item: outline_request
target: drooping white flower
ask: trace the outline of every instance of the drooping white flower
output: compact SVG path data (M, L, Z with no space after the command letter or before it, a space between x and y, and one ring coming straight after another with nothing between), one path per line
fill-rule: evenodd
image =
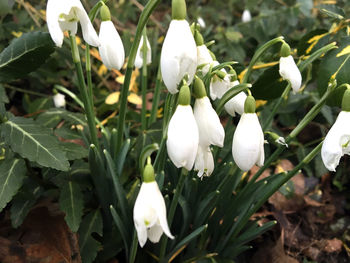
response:
M66 104L65 95L58 93L53 96L53 98L54 104L56 108L65 108Z
M200 26L201 28L205 28L206 26L206 24L203 18L202 17L198 17L197 22Z
M205 75L208 73L211 63L213 63L213 59L208 49L205 44L198 46L197 47L197 56L198 66L202 66L201 70L204 76Z
M241 116L244 112L244 104L247 97L247 95L242 91L228 101L225 105L225 109L230 115L234 117L235 115L235 113L237 113ZM237 80L236 80L232 82L230 88L239 85L239 81Z
M198 148L198 149L195 161L195 165L194 169L199 172L197 173L198 177L202 177L203 175L208 176L210 176L214 169L214 161L210 146L203 146L200 144Z
M245 9L242 14L242 21L243 23L250 22L252 18L251 15L250 11L247 9Z
M100 45L99 39L82 4L81 4L80 0L48 0L46 11L46 16L48 28L50 34L53 41L55 42L56 46L61 47L63 42L64 36L63 31L70 31L72 35L75 35L77 31L77 22L79 21L81 25L84 39L88 44L96 47Z
M346 111L341 111L338 116L334 124L329 131L324 140L321 151L321 155L323 162L327 169L331 171L335 171L338 165L341 158L344 154L350 154L350 112Z
M141 186L140 190L135 203L133 213L134 223L137 233L139 243L142 248L145 244L148 238L151 242L155 243L159 242L163 232L170 238L173 239L174 237L170 232L167 220L166 209L164 199L159 189L156 180L151 182L143 182Z
M227 75L222 79L219 77L214 75L212 79L211 78L210 89L210 96L212 100L219 99L227 92L230 86L230 77L227 73L225 69L221 69L221 73L222 72ZM218 61L214 61L213 63L213 67L214 67L220 64L219 63Z
M169 123L167 137L167 151L170 158L177 168L184 167L188 170L192 169L195 159L198 147L199 137L198 132L198 128L193 113L192 109L190 105L181 105L179 104L176 109L176 110Z
M253 166L255 164L262 166L264 162L264 135L257 116L256 113L243 113L238 124L235 132L233 137L232 148L233 159L237 165L241 170L246 171L250 170Z
M281 56L279 63L279 72L282 78L290 82L292 88L294 92L298 92L301 86L302 81L302 77L300 72L297 66L294 61L293 57L290 55L286 57Z
M108 69L114 68L118 70L122 68L125 58L125 54L123 44L121 39L112 21L102 21L99 34L99 37L101 44L99 48L99 52L103 63Z
M197 53L196 44L187 21L185 20L172 20L171 22L164 41L161 53L161 71L163 80L170 93L174 94L178 92L178 85L187 73L189 77L187 81L188 85L192 82L197 66Z
M136 54L135 63L135 67L137 68L141 68L143 64L143 49L144 37L141 37L140 43ZM146 37L147 54L146 59L147 57L147 65L151 64L152 60L151 47L148 38Z
M208 146L209 145L216 145L220 147L223 146L225 134L224 129L217 114L213 108L208 97L207 96L197 99L196 99L194 107L194 117L196 121L198 127L199 133L199 144Z

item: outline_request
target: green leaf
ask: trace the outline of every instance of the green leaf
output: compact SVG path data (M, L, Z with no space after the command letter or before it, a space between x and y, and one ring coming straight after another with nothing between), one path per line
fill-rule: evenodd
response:
M83 195L80 188L79 184L69 181L63 185L61 189L59 200L59 203L61 210L66 213L65 220L67 224L73 232L77 232L79 228L82 219L83 211Z
M8 82L15 79L22 77L35 70L44 63L49 56L54 52L54 44L50 37L49 33L35 32L28 33L24 33L21 37L14 40L12 42L8 47L4 49L0 55L0 82Z
M20 226L23 222L30 210L36 202L36 201L40 196L42 192L43 189L37 184L32 181L28 180L28 181L29 182L25 181L24 185L19 193L14 197L12 201L11 212L11 222L13 227L16 228Z
M40 165L52 168L59 170L66 171L69 169L69 163L64 153L60 147L57 138L53 135L51 130L35 123L33 120L20 117L13 117L1 125L1 135L7 144L11 146L12 150L17 153L33 162L36 162Z
M88 150L82 146L78 144L74 143L66 142L68 143L62 143L61 145L66 154L68 160L75 160L85 158L88 156Z
M1 84L0 86L0 103L9 103L9 99L8 98L5 90L3 86Z
M20 159L5 159L0 165L0 212L12 198L17 192L22 185L24 177L26 172L26 168L24 160Z
M76 113L70 112L66 110L58 108L52 108L41 114L39 116L36 120L41 123L45 126L50 127L52 128L57 126L57 125L61 120L65 120L71 124L79 124L85 126L86 124L86 120L84 115L80 113Z
M7 15L5 14L11 13L13 5L14 5L14 1L6 0L0 0L0 16L3 15Z
M102 217L100 212L97 208L97 210L91 212L86 216L84 218L79 229L79 240L80 250L82 261L88 263L93 262L97 255L97 253L101 245L98 241L91 236L92 233L96 233L102 235L103 226Z

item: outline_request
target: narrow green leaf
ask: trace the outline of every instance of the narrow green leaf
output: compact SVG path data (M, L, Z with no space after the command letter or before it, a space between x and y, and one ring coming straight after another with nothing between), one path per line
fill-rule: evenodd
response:
M24 33L21 37L14 40L12 42L8 47L4 49L0 55L0 82L8 82L15 79L22 77L35 70L44 63L49 56L54 52L54 44L50 37L49 33L35 32L28 33Z
M24 160L20 159L5 159L0 165L0 212L12 198L17 192L22 185L24 177L26 172L26 168Z
M91 236L92 233L96 233L102 236L103 228L103 224L102 217L99 209L90 212L87 216L85 216L80 226L79 231L79 239L80 251L82 259L82 262L87 263L94 262L98 251L101 245L98 241Z
M143 171L147 158L155 151L159 149L159 145L156 143L152 144L151 144L143 148L143 149L140 155L139 164L139 168L141 172L142 175Z
M118 176L119 176L123 173L122 172L124 165L126 157L130 147L130 139L127 139L124 143L120 151L117 156L116 165L116 171Z
M9 146L10 145L13 151L19 154L24 158L26 158L43 166L53 168L58 170L67 171L69 168L69 163L64 153L59 146L59 142L55 136L53 135L51 130L35 123L33 120L20 117L13 117L1 125L1 135Z
M0 86L0 103L9 103L9 99L8 98L5 90L3 86L1 84Z
M60 208L66 214L65 219L67 224L73 232L77 232L79 228L82 219L83 211L83 195L80 188L79 184L70 181L62 186L59 199Z
M122 220L119 215L116 211L113 206L110 206L110 210L115 223L122 237L126 251L127 256L129 254L128 252L129 236L126 230L126 228Z

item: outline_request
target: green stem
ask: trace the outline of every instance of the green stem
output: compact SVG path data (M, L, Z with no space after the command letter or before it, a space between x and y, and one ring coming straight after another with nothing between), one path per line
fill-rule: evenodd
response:
M93 109L93 104L92 106L91 101L89 98L84 78L84 75L80 58L80 56L75 36L74 35L70 35L70 41L72 52L72 56L75 66L77 73L79 86L79 91L82 97L84 105L84 109L86 114L90 134L92 143L93 144L99 149L99 145L98 141L97 132L95 125L95 117Z
M117 151L118 153L123 142L124 130L124 125L126 116L127 108L127 100L129 89L130 82L134 64L135 59L138 47L142 34L143 29L147 23L148 19L155 7L159 4L160 0L150 0L147 4L142 12L137 26L135 38L131 49L126 70L124 83L121 91L120 104L119 117L117 129L118 130L117 139Z
M157 73L157 77L155 85L155 90L153 95L153 99L152 106L151 114L149 122L149 125L153 124L156 120L157 119L158 107L160 99L160 95L162 80L160 67L159 65Z
M147 40L146 27L144 27L143 34L143 45L141 49L142 53L143 62L142 69L142 80L141 84L142 94L142 100L141 119L141 123L142 131L146 130L147 125L146 110L146 103L147 97L146 99L147 91Z
M175 213L179 198L181 193L184 186L185 180L188 174L188 171L184 168L182 168L181 174L175 190L174 195L169 211L168 218L168 222L169 228L171 227ZM161 261L163 259L165 255L168 238L164 236L162 238L160 250L160 255L159 257Z
M242 79L241 83L247 83L254 65L256 64L256 63L266 50L275 44L280 42L283 43L284 41L282 36L280 37L278 37L269 41L259 48L254 55L247 69L247 71L244 75L243 79Z

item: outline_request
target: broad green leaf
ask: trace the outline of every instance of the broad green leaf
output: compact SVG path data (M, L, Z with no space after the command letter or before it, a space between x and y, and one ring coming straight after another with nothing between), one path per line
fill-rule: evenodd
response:
M0 103L9 103L9 99L8 98L5 90L3 86L1 84L0 86Z
M1 125L1 135L7 144L11 146L12 150L17 153L33 162L36 162L40 165L52 168L59 170L66 171L69 169L69 163L64 152L60 147L59 142L50 129L43 127L32 120L20 117L13 117Z
M17 195L13 198L12 203L11 210L11 216L10 214L12 226L15 228L19 227L23 222L25 218L29 212L31 208L35 205L36 201L40 196L43 190L40 186L32 181L28 180L24 184L22 188Z
M79 184L69 181L63 185L61 189L59 200L59 203L61 210L66 213L65 220L67 224L73 232L77 232L79 228L82 219L83 211L83 195L80 188Z
M54 51L54 44L50 37L49 33L36 32L24 33L20 38L18 38L12 41L11 44L0 53L0 82L7 82L24 76L31 72L35 71L38 67L42 65L46 60Z
M56 127L58 123L62 120L65 120L71 124L77 124L85 126L86 125L86 121L84 115L80 113L76 113L70 112L66 110L58 108L52 108L41 114L38 116L37 121L48 127Z
M82 139L82 136L78 133L76 129L71 129L71 128L67 126L69 125L65 125L57 129L55 129L54 133L59 137L63 138L67 140L78 140Z
M319 69L317 76L317 84L320 94L322 94L326 91L328 84L329 79L340 69L336 76L337 84L340 85L346 83L350 83L350 37L345 37L340 40L339 48L331 51L323 58L320 64ZM331 94L329 99L327 101L328 106L341 106L342 99L345 88L343 89L337 89Z
M26 168L24 160L20 159L5 159L0 165L0 212L17 192L22 185L24 177L26 172Z
M97 255L97 253L101 245L97 240L92 237L91 233L96 233L102 236L103 225L102 218L101 214L99 210L96 210L91 212L86 216L84 218L79 229L79 241L81 257L83 262L89 263L94 261Z
M11 13L13 5L14 5L14 1L8 0L0 0L0 16L3 15L7 15L5 14Z
M62 143L61 145L66 154L68 160L75 160L85 158L88 156L88 150L82 146L78 144L74 143L69 143L69 142L67 143Z

